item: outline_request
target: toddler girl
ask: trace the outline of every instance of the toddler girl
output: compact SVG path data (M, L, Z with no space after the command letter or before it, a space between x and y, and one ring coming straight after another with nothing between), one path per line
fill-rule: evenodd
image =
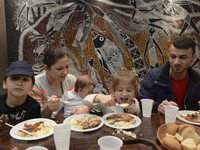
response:
M138 82L138 77L132 72L126 69L122 69L114 73L111 83L111 86L110 95L97 94L93 94L89 95L84 98L84 104L91 108L93 108L101 110L104 114L111 113L123 113L125 112L133 114L139 114L140 110L138 102L136 98L138 90L139 85ZM118 104L122 104L124 103L128 103L128 105L125 109Z

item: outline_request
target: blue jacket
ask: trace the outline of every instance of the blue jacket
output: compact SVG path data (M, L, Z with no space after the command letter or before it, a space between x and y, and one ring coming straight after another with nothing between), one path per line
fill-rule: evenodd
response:
M144 98L149 98L154 100L153 109L152 107L152 112L157 112L158 106L163 100L174 101L174 98L170 82L169 75L169 70L170 66L168 61L166 64L161 67L150 69L141 83L141 86L138 95L138 99L139 101ZM188 82L186 95L184 101L184 109L189 110L199 110L198 101L200 101L200 73L189 67L188 71Z

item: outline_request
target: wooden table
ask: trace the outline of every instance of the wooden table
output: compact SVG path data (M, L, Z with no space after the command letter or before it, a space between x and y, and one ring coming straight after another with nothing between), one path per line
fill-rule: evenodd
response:
M113 134L114 129L110 128L105 125L103 125L103 127L95 131L87 132L76 132L72 131L71 135L70 146L70 150L99 150L99 147L97 143L98 139L103 136L109 135L113 135L119 137L124 140L132 140L133 138L120 134ZM10 129L11 128L2 123L1 125L0 123L0 149L4 149L3 150L7 149L12 150L10 149L17 150L23 150L29 147L34 146L43 146L49 149L50 150L55 150L55 145L53 139L53 135L43 139L31 141L23 141L12 138L9 133ZM137 134L137 138L142 138L150 141L157 145L162 149L163 148L160 144L157 138L157 130L161 125L165 123L164 115L162 115L158 113L153 113L151 118L144 118L140 116L142 122L140 126L134 129L128 130L133 132ZM58 123L62 123L63 119L56 119L54 120ZM177 121L179 121L178 118Z

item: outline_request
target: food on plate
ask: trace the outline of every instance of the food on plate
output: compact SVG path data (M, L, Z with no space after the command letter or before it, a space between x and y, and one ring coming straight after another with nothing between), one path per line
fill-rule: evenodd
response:
M123 103L119 104L119 105L124 108L129 106L129 104L127 103Z
M128 131L121 129L117 129L115 130L117 134L123 133L124 134L130 137L135 138L138 136L134 133L130 131ZM114 132L113 133L114 135ZM122 136L122 138L123 138L123 137Z
M34 133L32 134L28 134L24 132L19 130L17 133L18 136L23 137L38 137L44 135L45 135L51 132L53 128L53 125L50 123L46 123L42 121L39 121L33 124L29 124L25 123L23 128L21 128L31 133Z
M71 104L73 102L71 101L65 101L66 104Z
M187 150L196 150L198 145L200 148L200 138L198 134L195 130L195 128L191 125L184 123L186 124L176 125L178 124L173 123L169 123L166 130L166 135L162 140L163 144L164 144L170 148L171 149L176 150L174 149ZM176 131L175 135L171 135L174 134L174 131ZM177 127L178 126L178 129Z
M181 117L188 121L196 123L200 123L200 112L198 111L197 113L197 111L191 114L188 114L180 113L180 117Z
M116 113L118 114L113 114L109 116L106 118L106 122L111 125L113 125L117 127L128 127L133 125L136 124L136 121L134 117L130 115L125 113L123 114Z
M67 120L67 124L68 123L72 124L73 128L82 129L82 130L87 129L94 128L98 126L102 123L101 119L92 117L93 116L87 116L85 115L84 117L80 118L73 118L69 120Z

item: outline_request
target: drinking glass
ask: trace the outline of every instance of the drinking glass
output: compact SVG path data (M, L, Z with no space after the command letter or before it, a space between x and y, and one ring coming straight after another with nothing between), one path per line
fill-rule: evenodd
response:
M54 135L54 140L56 148L56 150L69 150L70 143L71 129L71 124L67 123L65 124L58 124L54 126L53 125Z

